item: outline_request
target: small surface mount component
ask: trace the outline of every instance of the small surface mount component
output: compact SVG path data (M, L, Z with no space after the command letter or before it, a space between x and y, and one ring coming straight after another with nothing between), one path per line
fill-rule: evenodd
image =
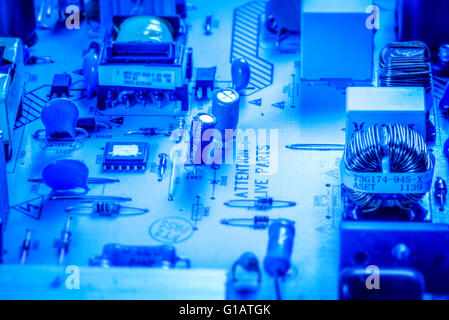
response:
M196 84L195 82L196 90L196 94L198 98L199 99L206 98L208 95L208 91L209 89L212 93L213 92L215 85L215 79L216 75L217 67L212 67L208 68L197 68L196 75Z
M67 74L55 74L52 81L50 97L51 95L51 97L55 96L59 98L62 97L69 97L70 93L70 89L72 81L71 76Z
M103 164L102 167L104 171L142 171L146 169L148 160L149 144L142 142L108 142L105 147Z

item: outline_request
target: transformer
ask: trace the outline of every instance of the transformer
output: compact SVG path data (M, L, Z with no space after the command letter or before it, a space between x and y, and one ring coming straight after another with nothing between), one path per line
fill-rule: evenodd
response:
M185 43L186 35L180 17L174 16L153 17L149 16L115 16L113 20L113 26L109 28L105 35L104 45L101 51L98 73L99 80L98 95L98 108L103 115L175 115L189 111L188 88L186 77L186 50ZM151 30L158 30L148 32L149 25Z

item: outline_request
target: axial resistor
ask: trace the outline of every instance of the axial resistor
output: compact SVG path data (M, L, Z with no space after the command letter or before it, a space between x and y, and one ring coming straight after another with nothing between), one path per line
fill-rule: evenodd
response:
M271 277L284 277L290 269L291 262L290 261L294 243L295 231L294 222L287 219L278 219L271 224L268 231L269 237L267 251L264 261L264 269Z

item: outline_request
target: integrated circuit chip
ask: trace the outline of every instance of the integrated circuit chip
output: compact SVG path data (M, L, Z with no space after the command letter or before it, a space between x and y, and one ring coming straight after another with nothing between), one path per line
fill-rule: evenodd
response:
M108 142L105 147L103 164L102 167L104 171L128 171L135 170L133 171L145 170L147 167L149 148L149 144L144 142Z

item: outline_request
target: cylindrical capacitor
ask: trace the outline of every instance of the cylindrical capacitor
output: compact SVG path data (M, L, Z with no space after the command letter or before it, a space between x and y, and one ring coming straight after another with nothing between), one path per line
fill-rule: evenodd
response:
M267 251L264 261L264 269L271 277L284 277L290 269L290 260L293 248L295 232L294 222L287 219L278 219L271 224L268 232L269 236Z
M203 155L204 150L212 141L213 133L207 130L214 129L217 123L217 119L212 114L206 113L198 113L193 119L190 132L190 160L192 164L196 164L198 165L205 164L207 160L207 155Z
M36 22L34 0L0 0L0 37L17 37L21 38L23 42L29 46L34 45L37 40L36 29Z
M98 74L99 58L99 54L100 48L98 42L91 42L89 49L84 58L83 65L83 70L85 81L86 95L89 99L93 97L97 89L98 83Z
M241 90L246 88L249 84L251 77L251 73L250 66L248 61L242 58L240 58L233 61L231 67L231 71L233 87L235 88L235 90L239 92Z
M222 89L215 92L212 103L212 111L213 115L217 118L217 122L216 129L221 131L222 135L222 138L233 137L232 131L227 133L230 133L226 135L226 130L230 130L234 131L237 127L239 119L240 100L240 96L234 89L230 88Z

